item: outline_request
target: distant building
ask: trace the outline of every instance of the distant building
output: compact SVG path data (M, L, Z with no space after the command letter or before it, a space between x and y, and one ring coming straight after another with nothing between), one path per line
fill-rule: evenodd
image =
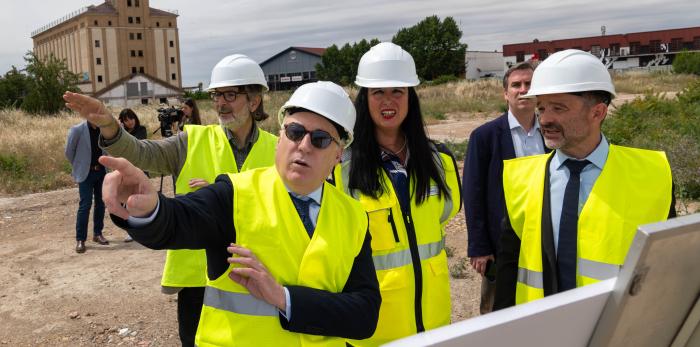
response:
M552 40L553 41L540 41L536 39L529 43L503 44L503 55L507 67L519 62L535 58L543 61L548 55L561 50L574 48L587 51L596 56L610 69L648 68L670 66L676 54L685 49L691 51L700 51L700 27L652 31L623 34Z
M270 90L288 90L309 82L313 82L317 81L315 65L321 61L321 57L325 51L325 48L300 47L289 47L264 61L260 65L265 74Z
M59 59L65 60L69 69L81 76L79 87L83 92L100 98L107 103L124 106L137 104L160 103L175 99L183 93L182 89L179 36L177 26L177 11L161 10L149 7L149 0L107 0L101 4L88 6L67 15L32 32L35 53L41 58L45 58L52 54Z
M504 60L502 52L495 51L491 52L485 51L467 51L465 58L466 65L465 72L466 70L465 77L470 80L491 77L502 78L504 74Z

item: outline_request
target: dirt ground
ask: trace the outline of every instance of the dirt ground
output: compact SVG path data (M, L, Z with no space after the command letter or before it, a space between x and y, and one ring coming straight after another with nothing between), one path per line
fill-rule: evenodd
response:
M0 250L0 346L86 346L109 345L134 346L179 346L176 318L176 297L160 293L160 276L165 255L164 251L149 250L136 243L123 243L125 233L116 227L106 217L104 234L111 244L104 246L91 242L91 225L85 254L75 254L75 215L78 204L77 188L15 197L0 197L0 239L3 245ZM447 228L447 243L452 281L453 322L460 321L478 314L480 277L470 269L466 256L466 227L461 210ZM461 138L487 119L483 118L458 125L466 134L455 135L454 116L443 123L453 125L445 127L441 123L431 126L430 134L452 139ZM166 177L164 190L169 194L171 181ZM155 187L160 183L157 178L151 180Z

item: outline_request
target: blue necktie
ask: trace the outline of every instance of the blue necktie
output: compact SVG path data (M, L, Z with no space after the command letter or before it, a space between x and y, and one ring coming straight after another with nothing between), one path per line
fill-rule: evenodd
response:
M314 202L311 198L304 199L300 198L294 196L294 195L290 194L294 203L296 209L307 232L310 238L312 237L314 229L313 223L310 217L310 204Z
M570 176L565 189L559 228L559 233L557 257L559 286L559 292L575 288L576 284L577 242L577 233L580 180L580 174L584 167L590 163L588 160L578 161L568 159L563 163L569 170Z

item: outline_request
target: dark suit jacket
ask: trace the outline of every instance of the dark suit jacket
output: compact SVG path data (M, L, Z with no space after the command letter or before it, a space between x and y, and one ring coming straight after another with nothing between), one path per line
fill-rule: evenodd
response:
M225 248L235 241L235 231L233 221L233 187L228 175L220 175L213 184L186 195L170 199L160 196L160 207L154 221L145 227L137 229L130 228L125 221L113 215L111 216L116 225L125 230L138 242L152 249L206 249L208 277L212 279L220 277L228 268L227 258L230 256ZM378 283L371 255L371 237L367 231L362 248L355 258L349 277L341 293L332 293L322 290L298 286L286 286L290 293L291 309L291 317L289 321L280 314L280 322L283 328L293 332L325 336L331 336L358 339L368 338L373 334L376 327L381 299Z
M503 221L503 231L500 241L500 250L498 254L496 281L497 283L494 304L494 310L515 306L515 299L519 256L521 241L512 228L509 218L505 217ZM559 292L558 286L556 252L555 251L551 218L550 184L545 184L543 200L541 227L542 231L541 246L542 250L544 295L548 296ZM672 198L668 218L676 217L674 188L672 186ZM554 156L550 156L545 169L545 182L549 182L549 163ZM504 213L507 217L507 209L504 208Z
M505 205L502 181L503 160L515 158L514 146L506 112L501 116L480 126L473 131L470 137L464 164L463 179L463 190L464 208L468 232L468 256L472 257L492 255L496 256L498 252L502 221L504 217Z

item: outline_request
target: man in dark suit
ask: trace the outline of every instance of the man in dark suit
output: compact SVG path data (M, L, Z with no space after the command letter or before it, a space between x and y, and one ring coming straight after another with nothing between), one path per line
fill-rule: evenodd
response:
M533 100L520 98L528 92L535 65L528 61L513 66L506 71L503 79L504 97L508 105L508 111L498 118L479 127L472 132L468 145L463 174L464 190L463 194L468 233L468 253L471 265L482 277L481 300L480 309L481 315L492 311L495 289L495 279L492 272L496 268L492 266L499 248L498 242L501 234L501 224L505 210L502 181L503 160L544 153L545 147L535 115L535 104Z
M503 189L507 210L498 254L497 285L494 309L530 302L547 296L615 277L623 263L639 225L661 221L675 216L671 168L663 152L620 146L609 143L600 130L607 113L609 104L616 92L608 71L598 58L584 51L571 49L554 53L539 65L533 75L531 88L525 97L536 97L539 122L546 146L556 150L550 154L508 160L503 163Z

